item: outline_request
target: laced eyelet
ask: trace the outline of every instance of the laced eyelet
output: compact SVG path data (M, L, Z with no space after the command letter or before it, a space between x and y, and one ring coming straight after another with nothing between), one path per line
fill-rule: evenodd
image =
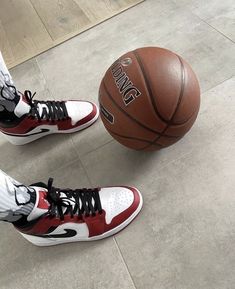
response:
M36 93L32 94L32 92L28 90L27 89L24 93L24 95L25 99L31 108L29 115L33 116L35 118L39 121L42 119L48 121L58 121L62 119L60 118L64 118L68 117L68 113L67 108L65 104L65 101L38 101L33 99ZM40 114L40 106L42 105L44 106Z
M48 184L47 188L48 190L48 200L52 206L49 212L49 216L50 214L53 219L54 213L59 214L54 217L60 218L61 222L64 222L66 215L66 218L74 219L74 217L79 218L77 219L91 218L103 213L100 200L99 193L99 189L74 189L76 190L66 189L62 190L52 186L53 179L49 178Z

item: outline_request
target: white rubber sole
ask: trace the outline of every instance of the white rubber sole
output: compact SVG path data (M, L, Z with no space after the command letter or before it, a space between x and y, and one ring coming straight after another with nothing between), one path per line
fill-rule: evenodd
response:
M48 125L48 126L45 125L39 126L30 132L30 133L27 137L27 134L22 137L21 135L11 135L5 134L3 131L2 133L7 140L11 143L15 145L23 145L34 141L45 136L53 134L61 134L74 133L82 130L90 126L98 119L99 115L99 110L97 106L95 105L97 109L97 113L96 113L95 117L88 122L78 127L67 130L58 130L57 126ZM37 133L43 129L50 130L42 133ZM32 134L34 135L29 135Z
M37 246L50 246L62 244L67 243L82 241L94 241L103 239L111 236L117 233L123 229L132 222L139 213L143 205L143 199L141 193L136 189L139 194L140 198L140 202L138 207L136 211L124 222L110 231L104 233L104 234L88 238L83 238L75 236L75 237L61 239L51 238L47 238L49 239L34 236L25 234L20 232L21 235L30 242Z

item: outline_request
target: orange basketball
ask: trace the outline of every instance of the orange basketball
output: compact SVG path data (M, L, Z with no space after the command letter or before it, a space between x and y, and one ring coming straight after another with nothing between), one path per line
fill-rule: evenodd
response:
M115 61L107 71L101 82L99 92L99 101L102 121L110 134L120 143L130 148L138 150L158 150L173 144L183 137L190 129L196 119L199 110L200 102L200 90L198 81L195 74L189 64L176 54L168 50L155 47L147 47L145 48L140 48L125 54Z

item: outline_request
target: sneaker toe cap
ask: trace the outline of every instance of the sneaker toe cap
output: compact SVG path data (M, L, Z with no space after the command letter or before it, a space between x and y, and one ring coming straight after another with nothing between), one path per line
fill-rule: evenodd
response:
M102 188L100 192L100 196L102 207L106 214L105 216L106 220L106 224L114 223L115 226L123 222L127 219L138 210L140 210L142 203L142 197L137 188L120 186L118 187Z
M72 121L72 125L82 124L90 121L97 116L98 109L96 105L94 103L86 101L67 101L66 104L66 109L67 107L68 114Z

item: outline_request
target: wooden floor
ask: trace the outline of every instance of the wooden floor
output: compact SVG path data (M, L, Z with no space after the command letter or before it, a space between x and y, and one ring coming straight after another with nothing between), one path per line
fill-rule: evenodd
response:
M54 0L0 0L0 49L9 68L21 63L42 52L61 43L66 40L103 21L143 1L144 0Z

